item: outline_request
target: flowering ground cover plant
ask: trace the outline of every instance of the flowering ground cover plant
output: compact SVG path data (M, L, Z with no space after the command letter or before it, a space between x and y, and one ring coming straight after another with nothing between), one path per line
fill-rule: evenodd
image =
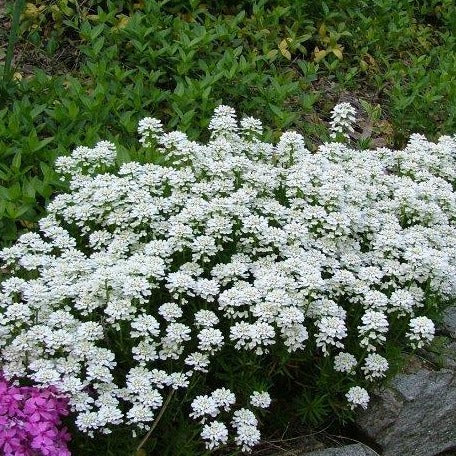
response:
M435 327L430 317L439 305L456 294L456 200L454 191L456 139L445 135L436 144L414 134L405 150L355 150L339 142L323 144L314 155L306 149L302 136L294 132L284 133L276 145L261 141L262 125L257 119L245 118L238 123L233 108L218 106L209 126L211 137L207 144L192 142L181 132L165 133L159 119L144 118L138 128L146 162L117 163L115 145L102 141L93 148L79 147L69 156L57 159L57 170L69 180L70 192L59 195L47 206L48 215L40 221L40 233L23 234L14 246L4 249L0 254L9 275L1 284L0 344L2 369L7 379L27 379L67 395L78 431L91 435L129 428L142 436L138 448L161 448L161 454L204 454L201 446L185 452L171 449L179 420L188 419L188 427L200 434L208 452L225 445L249 452L260 440L259 422L268 423L268 408L284 409L285 419L298 412L306 423L316 423L323 414L347 419L351 409L368 406L370 385L386 376L397 360L397 347L407 342L416 349L432 339ZM355 114L346 106L334 112L332 128L337 137L349 129ZM160 428L159 419L166 420L169 426Z

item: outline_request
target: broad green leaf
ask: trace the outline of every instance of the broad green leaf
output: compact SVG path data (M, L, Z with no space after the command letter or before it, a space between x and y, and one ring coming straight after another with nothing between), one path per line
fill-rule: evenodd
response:
M39 141L37 145L32 149L32 152L36 152L44 148L45 147L54 140L54 137L50 137L46 138L42 139L44 140Z

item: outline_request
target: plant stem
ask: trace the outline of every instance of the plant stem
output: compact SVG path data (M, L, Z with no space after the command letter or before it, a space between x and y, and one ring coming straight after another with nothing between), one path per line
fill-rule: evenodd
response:
M3 81L6 82L10 80L12 76L11 68L13 56L14 47L16 43L18 34L20 18L21 13L24 8L26 0L16 0L14 7L12 18L11 29L5 59Z
M168 396L157 417L154 421L150 429L146 435L140 443L137 448L136 451L137 452L142 448L150 437L153 431L157 425L163 415L171 400L176 390L172 389L168 395Z

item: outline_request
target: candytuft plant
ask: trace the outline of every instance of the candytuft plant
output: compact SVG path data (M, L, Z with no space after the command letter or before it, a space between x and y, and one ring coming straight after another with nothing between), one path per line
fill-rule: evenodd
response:
M159 449L160 437L147 432L162 418L174 423L185 414L195 423L208 451L229 444L249 452L260 440L259 424L268 422L267 409L294 398L315 397L319 413L304 407L308 416L317 423L326 412L345 419L353 408L368 406L370 386L395 368L395 346L421 346L433 338L434 326L430 317L441 302L456 295L456 200L454 191L456 138L444 135L436 144L414 134L405 150L355 150L339 142L326 143L310 154L300 133L285 132L276 145L262 141L262 122L248 116L239 122L232 108L219 105L209 125L210 140L206 143L193 142L182 132L166 133L159 119L145 118L139 125L140 141L151 163L128 162L118 165L115 144L100 141L94 148L78 147L70 156L57 158L56 168L69 182L69 191L54 198L40 224L40 232L23 234L15 244L0 253L9 276L1 283L0 346L4 375L9 379L25 379L67 395L78 430L91 435L128 426L141 436L138 449L150 444Z

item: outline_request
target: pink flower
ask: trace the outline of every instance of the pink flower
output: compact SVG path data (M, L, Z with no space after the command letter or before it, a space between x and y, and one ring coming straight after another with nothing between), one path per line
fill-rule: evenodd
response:
M68 400L57 392L54 388L21 387L15 386L6 381L0 373L0 452L6 456L71 456L67 446L70 436L66 429L61 427L61 417L68 415Z

